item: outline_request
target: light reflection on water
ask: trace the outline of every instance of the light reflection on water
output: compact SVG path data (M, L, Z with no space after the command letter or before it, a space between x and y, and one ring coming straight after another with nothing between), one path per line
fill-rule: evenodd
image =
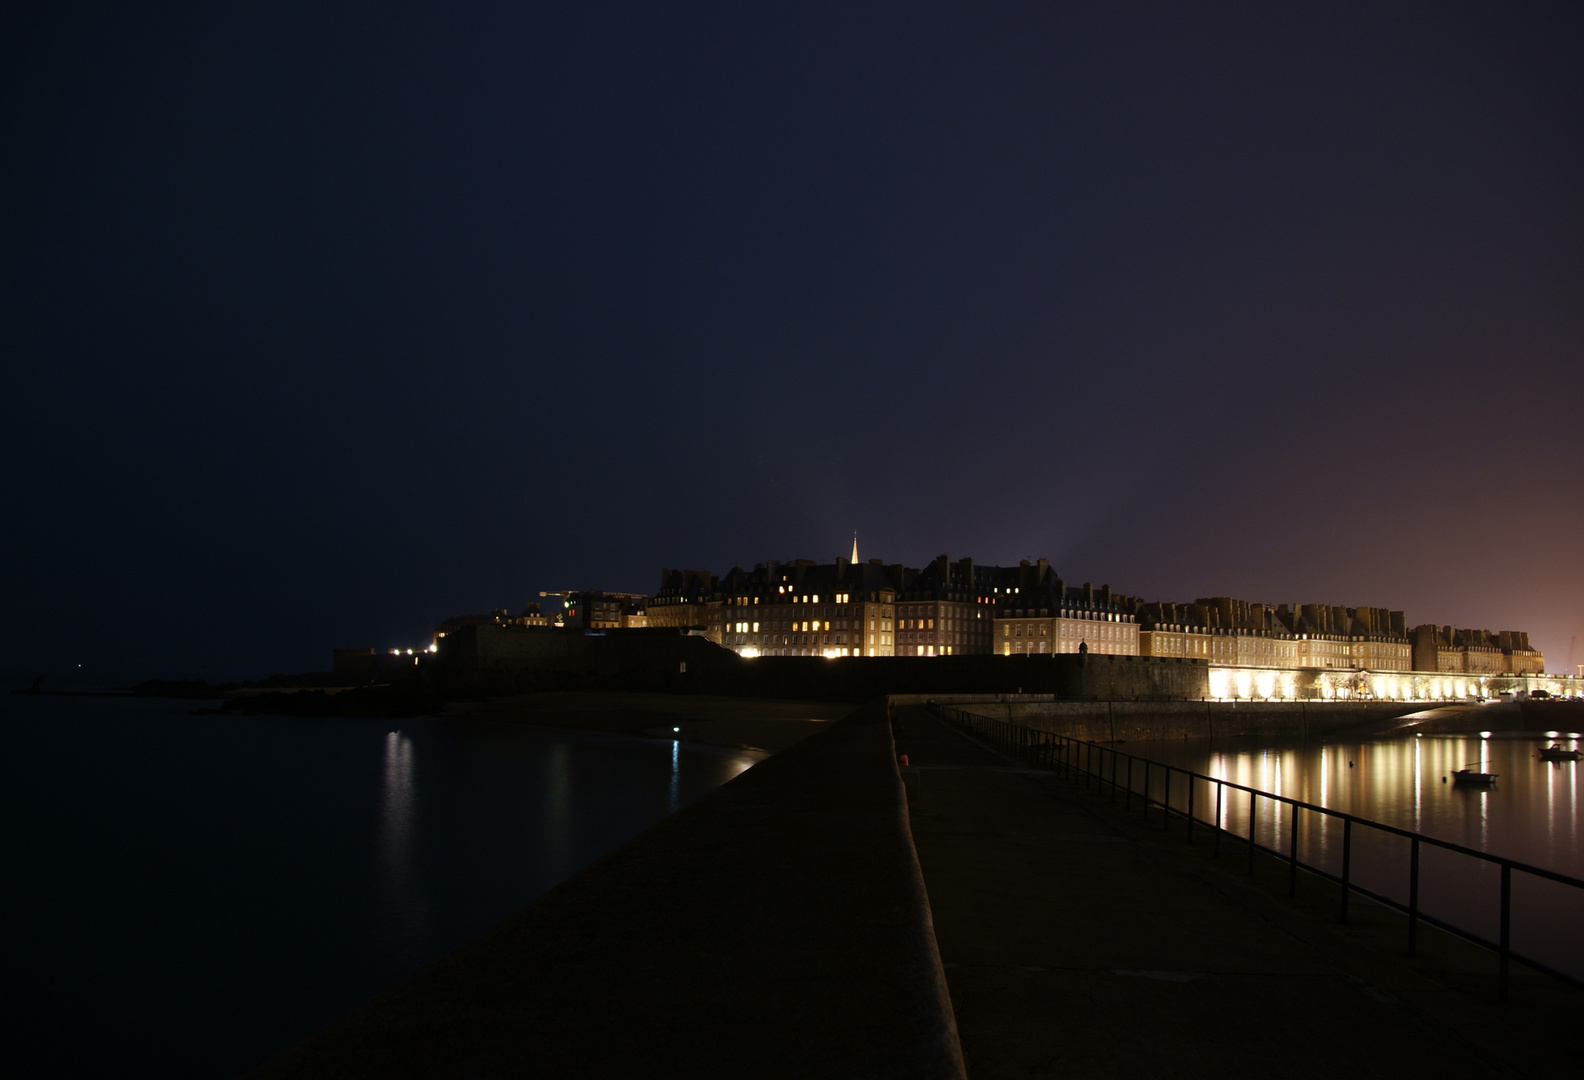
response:
M423 937L428 911L427 899L418 888L413 865L413 823L415 808L414 774L415 754L412 740L398 731L392 731L385 738L379 840L383 877L382 905L404 952L410 952Z
M668 808L673 812L678 808L680 767L679 768L680 748L680 740L671 740L671 773L668 791Z
M1134 744L1129 752L1298 800L1343 811L1578 878L1584 878L1584 847L1580 834L1579 763L1549 763L1538 760L1537 747L1554 742L1578 749L1578 739L1497 733L1486 739L1477 734L1400 736L1362 741L1270 747L1240 742ZM1514 950L1584 978L1584 891L1514 872L1512 928ZM1496 865L1425 846L1421 853L1421 905L1425 913L1462 925L1492 941L1499 935L1499 870ZM1355 825L1351 858L1351 878L1361 886L1405 902L1408 890L1409 841ZM1299 858L1341 874L1342 823L1298 810ZM1256 830L1262 846L1287 853L1292 836L1294 810L1271 800L1259 800ZM1250 799L1244 792L1224 791L1222 825L1236 835L1247 836ZM1499 774L1494 789L1463 787L1451 782L1452 773L1466 767ZM1215 820L1215 788L1200 781L1195 790L1195 812L1202 821ZM1187 789L1180 775L1171 784L1174 807L1186 808ZM1150 788L1157 799L1164 787L1158 770Z

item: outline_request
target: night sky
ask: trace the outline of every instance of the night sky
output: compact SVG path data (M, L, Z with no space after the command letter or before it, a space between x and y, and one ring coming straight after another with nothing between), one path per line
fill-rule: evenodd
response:
M332 646L420 644L447 614L523 605L541 589L654 590L662 566L707 569L848 552L916 565L942 552L995 563L1047 556L1065 578L1168 601L1206 595L1403 608L1411 621L1530 630L1555 671L1584 661L1584 10L1579 4L923 4L865 5L73 4L53 1L0 14L3 157L3 655L7 678L247 677L327 666Z

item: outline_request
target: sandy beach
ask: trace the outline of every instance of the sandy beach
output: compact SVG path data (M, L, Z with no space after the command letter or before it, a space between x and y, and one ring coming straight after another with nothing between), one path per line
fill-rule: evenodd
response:
M449 718L528 724L567 729L656 737L778 752L857 709L855 705L837 702L611 692L546 692L449 703L442 714Z

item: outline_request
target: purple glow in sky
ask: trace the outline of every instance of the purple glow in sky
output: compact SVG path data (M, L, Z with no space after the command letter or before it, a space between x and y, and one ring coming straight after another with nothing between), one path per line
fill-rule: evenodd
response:
M521 7L465 4L124 6L23 4L0 16L8 195L3 204L4 655L17 675L85 666L129 675L251 675L324 666L331 646L412 644L448 613L522 604L543 588L654 589L659 570L844 554L856 528L864 554L917 565L941 552L1001 563L1047 555L1064 577L1165 600L1206 595L1403 608L1411 621L1529 630L1557 671L1584 630L1584 422L1584 10L1575 4L877 5Z

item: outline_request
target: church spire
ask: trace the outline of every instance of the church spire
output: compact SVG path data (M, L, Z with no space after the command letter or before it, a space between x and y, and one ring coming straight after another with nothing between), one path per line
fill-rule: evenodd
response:
M855 531L853 541L851 560L852 564L857 564L859 560L857 538L857 534Z

